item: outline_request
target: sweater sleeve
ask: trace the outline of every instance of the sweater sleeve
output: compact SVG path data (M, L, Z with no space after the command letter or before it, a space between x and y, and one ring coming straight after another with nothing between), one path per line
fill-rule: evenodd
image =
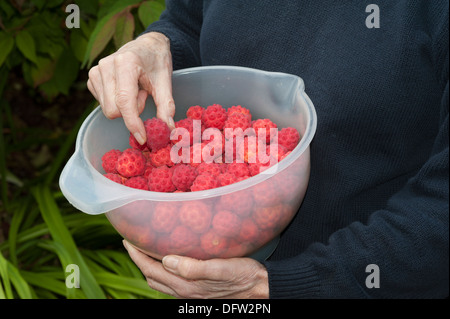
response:
M173 66L174 70L196 66L200 66L201 62L200 57L199 43L200 31L202 23L202 1L192 0L166 0L166 8L161 15L159 20L148 26L144 33L153 32L158 32L164 34L170 41L171 52L173 60Z
M326 244L314 243L300 255L287 260L265 262L269 275L270 298L438 298L448 296L449 268L449 88L447 72L447 82L442 98L440 128L433 146L433 150L428 159L415 176L409 180L403 189L390 198L385 209L374 212L365 224L354 222L347 227L333 233ZM377 274L366 266L374 264L378 267L379 289L366 284L366 280L371 281Z

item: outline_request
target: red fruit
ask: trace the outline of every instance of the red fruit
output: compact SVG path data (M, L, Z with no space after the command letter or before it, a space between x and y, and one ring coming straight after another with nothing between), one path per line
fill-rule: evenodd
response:
M274 178L269 178L263 182L253 186L252 191L255 206L271 206L279 204L281 201L278 191L278 185Z
M153 150L149 155L149 160L151 164L155 167L164 166L164 165L170 167L174 165L174 164L171 159L170 153L171 149L171 145L167 145L167 146L158 150Z
M240 163L235 162L227 164L227 168L226 172L233 174L235 177L239 177L250 176L250 174L247 163Z
M155 207L152 213L151 220L151 226L155 231L164 233L168 233L172 231L178 223L178 209L177 205L171 203L159 202Z
M107 173L102 175L106 176L105 177L117 183L122 184L127 180L127 179L118 174L114 173Z
M131 177L141 175L144 173L146 166L146 159L140 151L135 149L129 148L122 152L122 153L118 158L116 165L116 169L119 174L125 177Z
M221 196L217 205L217 209L222 210L229 210L237 215L242 218L249 216L254 206L253 197L249 191L245 190L247 191L235 192L227 194Z
M278 205L276 206L272 206L256 207L252 216L253 219L259 228L264 230L269 229L273 229L277 227L279 222L281 218L282 209L282 205Z
M194 106L192 106L188 109L186 113L188 119L189 118L199 120L201 120L204 109L204 108L198 105Z
M142 176L136 176L130 178L124 182L124 185L132 188L144 190L149 190L147 177L146 178Z
M239 237L239 241L244 242L251 243L255 241L258 238L259 228L251 218L246 218L248 219L243 220L241 224L241 228L240 229L238 239Z
M175 166L172 177L172 181L175 187L179 190L184 192L189 191L194 181L198 174L196 170L193 166L185 164L179 164Z
M184 225L180 225L175 228L171 233L169 239L170 244L171 252L177 254L184 254L197 247L199 243L199 239L198 235L191 230L191 229Z
M266 146L266 155L268 155L272 157L275 161L272 163L276 163L280 161L286 153L287 151L286 147L283 146L283 145L275 143L272 140L271 144Z
M221 105L217 104L215 104L208 106L203 112L202 117L202 121L206 128L213 127L222 130L224 126L225 122L227 118L227 112Z
M146 167L142 176L148 179L150 174L154 168L149 161L148 162L147 160Z
M198 191L212 189L220 186L219 185L216 176L206 173L197 176L192 185L190 189L192 191Z
M154 168L149 175L148 180L149 190L159 192L172 192L176 190L176 188L172 181L173 170L166 166L159 166L161 167Z
M200 240L202 249L208 254L212 256L219 256L225 252L227 250L228 246L228 240L222 236L218 235L215 231L211 230L206 233L202 235Z
M240 230L241 225L241 219L236 215L231 212L226 210L222 210L217 212L213 218L212 223L213 228L217 234L226 237L233 237L238 235Z
M236 106L230 106L232 107L228 108L227 113L228 117L229 117L234 114L238 113L243 114L249 119L249 123L251 120L251 115L250 110L241 106L242 105L238 105Z
M261 163L258 161L255 163L249 163L249 170L250 176L254 176L259 174L269 168L270 168L270 162L266 163Z
M253 128L258 139L260 139L266 143L269 144L272 139L276 136L278 132L277 127L278 126L269 119L259 119L255 121L254 121L252 125Z
M205 162L201 162L196 168L196 172L199 174L209 173L210 174L214 176L217 176L222 173L222 166L223 164L213 162L209 163Z
M240 113L236 112L231 115L228 115L227 119L224 124L223 129L224 131L228 129L230 130L234 130L235 135L239 136L243 135L244 131L250 127L250 122L251 122L248 116L242 113ZM235 130L237 129L242 129L240 130Z
M194 132L194 119L190 118L185 118L175 122L175 129L172 134L172 143L175 144L180 147L185 146L191 145L193 144ZM201 138L201 125L199 125L200 127L200 132L198 133ZM177 137L176 139L173 137Z
M167 146L170 142L170 133L171 133L170 129L165 122L158 118L151 118L144 121L144 125L146 130L147 138L147 146L151 151L158 150Z
M119 157L122 153L120 150L112 149L104 154L102 157L102 166L106 173L117 173L116 165Z
M300 140L300 135L298 131L294 128L292 127L288 127L286 128L282 128L278 133L278 144L283 146L285 147L287 151L292 151L298 144Z
M130 133L129 139L129 143L130 147L141 151L145 150L147 147L146 143L142 145L138 142L132 133Z
M264 141L260 140L253 136L249 137L245 137L241 140L237 140L236 149L236 159L241 162L250 163L255 163L258 159L258 155L261 150L266 150L266 145Z
M210 207L202 202L185 202L180 209L179 213L179 217L182 224L188 227L195 233L202 233L206 231L210 226L212 217L212 213Z
M155 242L156 238L156 234L150 229L144 225L134 225L128 224L126 228L122 234L125 239L136 246L141 248L145 250L151 248Z
M237 179L235 175L231 173L226 172L218 175L217 176L218 184L219 182L220 186L224 186L232 184L237 182Z

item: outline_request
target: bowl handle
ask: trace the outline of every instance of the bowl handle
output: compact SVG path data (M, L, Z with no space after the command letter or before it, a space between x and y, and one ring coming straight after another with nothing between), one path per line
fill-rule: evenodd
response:
M104 177L83 158L82 153L78 148L66 164L60 176L59 183L60 188L63 194L72 205L79 210L85 213L95 215L107 212L124 205L132 200L128 199L127 190L117 190L117 184Z

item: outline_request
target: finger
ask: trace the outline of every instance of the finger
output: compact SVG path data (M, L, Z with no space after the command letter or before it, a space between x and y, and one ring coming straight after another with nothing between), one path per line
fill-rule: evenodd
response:
M157 111L157 117L164 121L172 129L176 127L173 121L173 118L175 114L175 103L172 94L172 87L171 70L169 69L162 71L158 72L155 78L152 82L152 95L156 105Z
M161 263L148 256L141 252L130 244L125 240L123 240L124 247L126 248L128 253L130 257L145 277L148 283L151 288L166 294L178 297L180 296L174 291L168 283L172 283L172 277L179 282L180 279L172 275L165 270ZM163 280L158 279L163 277Z
M115 57L114 62L116 84L115 91L115 104L121 113L127 128L141 145L145 143L146 139L146 133L143 122L139 116L138 101L139 90L138 83L139 73L141 71L136 68L130 68L130 63L126 63L126 56L120 54Z
M96 99L99 103L105 116L109 119L113 119L120 116L120 112L115 106L109 107L104 103L103 98L103 83L100 72L98 66L92 68L89 72L88 88L89 86L91 91Z
M112 118L116 118L121 116L120 111L117 107L114 99L116 86L115 82L114 63L112 58L108 57L107 58L101 59L98 64L98 68L102 84L102 107L108 115L107 117Z

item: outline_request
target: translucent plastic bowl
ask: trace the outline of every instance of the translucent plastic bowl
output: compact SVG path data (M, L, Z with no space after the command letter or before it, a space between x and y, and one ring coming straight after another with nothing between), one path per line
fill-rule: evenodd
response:
M301 140L295 149L286 158L262 173L237 183L209 190L183 193L162 193L134 189L116 183L103 176L101 156L110 149L124 150L129 147L128 140L129 134L122 118L107 120L99 106L90 114L81 127L77 139L75 152L66 165L60 177L60 187L64 195L71 204L86 214L105 214L117 231L132 244L145 253L159 259L168 254L178 254L202 259L250 256L256 259L265 259L275 248L278 236L284 230L295 215L304 197L309 180L310 168L310 157L309 146L316 129L316 114L313 104L305 92L303 80L299 77L287 74L267 72L243 67L215 66L193 68L176 71L173 75L173 95L176 106L176 120L186 117L186 111L190 106L220 104L227 108L233 105L242 105L250 110L253 118L269 118L280 127L294 127L300 132ZM240 224L234 227L233 235L221 236L215 233L211 223L215 215L224 209L239 216ZM194 230L177 216L182 210L196 210L209 216L209 226ZM141 118L145 120L156 115L154 101L150 97ZM158 224L170 223L170 228L155 227L155 219Z

